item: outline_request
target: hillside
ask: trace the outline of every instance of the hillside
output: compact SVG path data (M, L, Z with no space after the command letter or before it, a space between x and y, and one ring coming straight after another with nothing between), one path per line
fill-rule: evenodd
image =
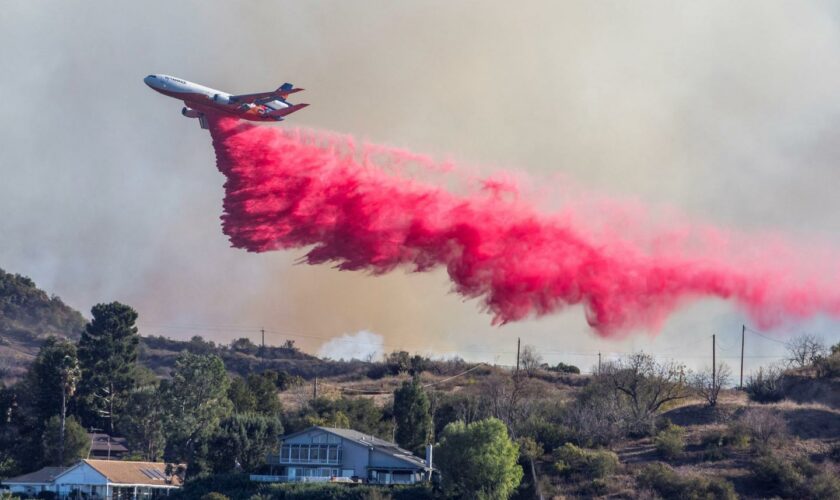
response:
M37 287L33 280L25 276L8 273L0 268L0 381L8 383L21 377L47 337L54 336L78 340L87 322L81 313L63 303L61 299ZM168 376L178 354L183 351L199 354L217 354L223 359L229 372L246 377L248 373L269 370L285 372L308 379L315 377L332 376L367 370L360 361L336 362L320 359L302 352L295 347L293 342L288 342L283 346L261 348L244 339L237 340L229 346L207 341L198 336L187 341L152 336L141 338L140 351L140 362L160 376Z
M6 379L19 377L34 356L44 339L50 335L78 339L86 322L80 313L63 303L59 297L50 295L38 288L30 278L17 274L10 274L0 268L0 378Z

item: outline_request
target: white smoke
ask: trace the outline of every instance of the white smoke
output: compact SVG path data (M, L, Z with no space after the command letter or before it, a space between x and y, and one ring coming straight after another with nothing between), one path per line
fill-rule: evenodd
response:
M383 336L366 330L362 330L352 334L344 334L339 337L331 339L322 345L318 352L318 356L322 358L328 358L338 360L347 360L354 359L363 360L378 359L382 357L384 353L383 346Z

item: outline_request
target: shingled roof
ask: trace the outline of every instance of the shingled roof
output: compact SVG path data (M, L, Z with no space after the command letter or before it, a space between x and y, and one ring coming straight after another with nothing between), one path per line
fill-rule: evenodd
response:
M3 480L2 483L7 485L10 484L43 484L52 482L54 478L69 469L65 467L45 467L39 470L15 477Z
M414 455L409 451L402 448L393 443L374 436L363 433L354 429L336 428L319 426L315 426L283 437L283 441L292 437L316 429L336 435L340 437L374 449L410 463L419 468L426 468L427 466L424 460Z

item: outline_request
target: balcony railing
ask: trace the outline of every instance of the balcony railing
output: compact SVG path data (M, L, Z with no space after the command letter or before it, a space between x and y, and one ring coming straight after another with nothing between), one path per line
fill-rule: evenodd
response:
M317 458L294 458L282 457L278 455L270 455L267 462L271 465L287 465L306 464L313 465L311 464L320 465L341 465L341 458L327 458L323 459Z
M315 476L303 477L299 476L291 477L287 476L265 475L250 475L250 480L256 482L280 483L285 482L305 482L310 483L329 482L355 482L353 479L345 477L329 477Z

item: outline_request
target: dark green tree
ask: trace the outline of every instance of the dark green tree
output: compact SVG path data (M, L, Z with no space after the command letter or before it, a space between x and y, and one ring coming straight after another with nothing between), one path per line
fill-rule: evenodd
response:
M260 466L265 464L268 453L275 449L282 434L283 428L279 418L255 413L247 414L234 414L222 420L217 431L211 440L209 448L210 461L214 472L219 473L229 472L239 469L246 471L254 471Z
M178 356L170 379L161 382L160 391L164 415L166 442L165 458L170 462L187 462L189 475L200 474L209 470L207 444L218 426L219 422L230 414L232 405L227 395L230 382L222 359L215 355L199 355L183 352Z
M118 431L128 440L129 448L140 452L144 460L151 461L157 461L161 458L165 446L164 423L164 413L160 391L153 384L134 389L129 395L123 411L118 417L117 422Z
M18 406L16 391L14 387L8 388L0 381L0 480L17 475L21 472L21 457L20 452L26 448L21 421L21 413Z
M278 416L282 411L282 406L277 396L276 377L274 372L260 374L252 373L247 377L247 384L255 399L254 411L271 416Z
M61 418L57 415L50 418L46 423L42 438L43 454L44 460L47 464L57 466L66 466L76 463L79 459L87 457L91 442L89 437L84 428L71 416L65 420L63 445L61 439L62 423Z
M424 447L430 440L432 429L432 417L430 411L430 401L417 377L409 381L403 382L402 386L394 392L393 412L396 426L395 433L396 442L402 447L412 452L422 454Z
M511 440L504 424L495 417L468 424L459 421L447 425L443 432L435 454L442 481L442 486L448 498L500 500L509 498L521 482L523 470L518 464L519 452L518 445Z
M256 398L245 379L238 376L233 376L230 380L230 385L228 391L228 397L232 403L233 411L237 413L242 413L253 412L256 407Z
M82 334L79 344L79 356L82 372L82 381L79 388L83 420L90 424L104 423L107 431L113 434L115 418L135 384L134 375L134 367L138 354L139 334L135 325L138 315L131 307L117 302L106 304L98 304L92 308L92 319Z

